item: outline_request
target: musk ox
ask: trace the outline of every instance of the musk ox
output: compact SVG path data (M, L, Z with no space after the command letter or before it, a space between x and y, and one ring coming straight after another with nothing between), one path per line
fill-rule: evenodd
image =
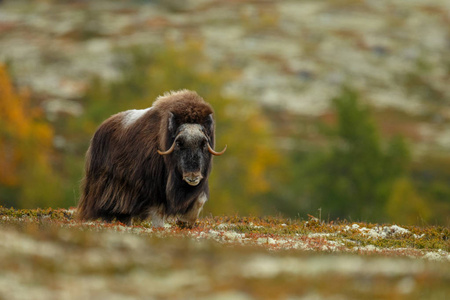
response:
M194 91L182 90L158 97L151 107L143 110L128 110L112 116L100 125L93 137L86 155L85 176L82 183L82 192L78 207L78 217L85 220L102 218L107 221L117 220L129 224L134 216L143 219L151 217L153 227L163 227L165 218L169 216L178 216L178 220L189 226L194 224L204 204L209 198L208 178L212 168L212 155L222 155L227 147L220 152L214 151L215 139L215 127L212 107Z

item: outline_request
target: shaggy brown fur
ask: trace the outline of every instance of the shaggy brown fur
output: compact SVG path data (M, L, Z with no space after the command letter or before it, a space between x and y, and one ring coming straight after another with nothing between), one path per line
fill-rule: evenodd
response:
M101 218L108 221L115 219L129 224L132 217L145 219L156 212L161 216L185 215L190 216L188 221L193 222L199 211L192 211L203 206L204 201L209 197L208 178L211 168L212 157L206 148L200 148L207 142L214 148L214 133L213 108L194 92L184 90L159 96L150 109L139 111L125 111L112 116L101 124L94 135L86 155L85 176L82 183L82 194L78 206L78 216L82 219L94 219ZM198 185L192 186L183 181L183 175L188 172L200 174L202 179ZM175 143L179 149L168 155L161 155L156 151L169 149ZM195 136L192 140L185 129L186 124L199 124L191 126ZM183 137L191 143L187 149L178 147Z

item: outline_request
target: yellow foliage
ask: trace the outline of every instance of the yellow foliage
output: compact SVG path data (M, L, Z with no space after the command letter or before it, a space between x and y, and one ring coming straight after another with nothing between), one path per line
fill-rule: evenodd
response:
M417 224L428 221L431 215L431 211L426 202L416 191L411 181L407 178L400 178L395 182L391 195L388 200L386 210L388 215L392 221L402 224Z
M53 131L49 125L41 120L41 110L31 107L30 101L28 96L17 92L13 86L5 66L0 64L0 186L6 187L17 188L21 191L15 202L25 205L31 202L39 203L47 199L41 199L36 196L36 191L45 189L45 185L35 183L39 182L49 182L54 175L50 163L50 157L52 150Z
M21 157L20 153L17 150L17 139L22 139L26 130L26 125L24 121L23 106L23 100L13 91L11 82L4 66L0 65L0 138L0 184L11 185L9 186L17 185L19 181L19 177L17 173L17 167Z
M256 202L262 196L273 188L269 176L275 168L280 166L282 158L275 149L273 138L268 121L259 107L251 103L240 100L217 97L205 98L211 102L216 111L217 127L217 147L221 148L224 144L228 144L227 155L214 160L215 167L211 179L212 200L207 209L214 213L231 213L256 214L260 213L260 204Z

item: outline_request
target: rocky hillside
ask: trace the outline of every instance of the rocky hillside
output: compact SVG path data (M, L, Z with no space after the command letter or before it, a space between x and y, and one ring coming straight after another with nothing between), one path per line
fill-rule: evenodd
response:
M149 222L139 222L129 227L119 223L80 222L73 219L74 210L13 210L0 207L0 299L230 299L445 299L450 293L450 259L449 228L421 227L356 223L326 223L313 217L306 221L273 218L211 217L201 218L194 229L183 229L169 222L164 229L153 230Z
M76 100L82 95L92 75L114 80L120 77L121 60L115 49L138 45L151 48L168 42L178 44L190 39L200 42L213 64L227 64L239 74L222 92L257 101L271 107L285 109L304 116L317 116L326 114L330 100L343 84L350 85L360 91L364 99L381 111L379 119L385 130L403 133L414 140L416 153L447 152L450 148L450 80L449 39L450 33L449 2L445 0L389 1L215 1L211 0L187 1L57 1L8 0L0 2L0 61L10 62L19 86L28 86L45 100L43 104L49 115L63 111L77 115L82 114L82 108Z

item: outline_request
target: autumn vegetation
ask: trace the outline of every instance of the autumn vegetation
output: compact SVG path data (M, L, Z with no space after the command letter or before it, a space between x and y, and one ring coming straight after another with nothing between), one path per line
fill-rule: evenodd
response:
M5 66L0 65L0 185L0 201L5 205L18 207L63 206L64 202L62 195L62 190L58 188L59 182L57 171L53 163L55 152L53 145L54 130L52 126L45 118L41 109L32 103L29 91L18 91L13 84Z

